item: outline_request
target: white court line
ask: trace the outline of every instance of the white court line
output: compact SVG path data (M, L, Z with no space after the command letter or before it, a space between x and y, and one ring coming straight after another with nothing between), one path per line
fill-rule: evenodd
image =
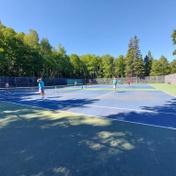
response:
M85 104L84 106L93 107L101 108L112 109L123 110L127 111L140 112L145 112L158 114L158 113L162 114L171 115L176 115L176 113L172 113L160 112L149 110L136 109L122 108L115 107L111 106L107 106L93 105L89 105Z
M160 91L171 96L176 97L175 95L168 93L164 91Z
M92 117L102 118L107 120L116 121L127 123L141 125L148 127L160 128L163 129L172 130L176 130L176 128L172 127L168 127L157 125L153 125L145 123L133 122L125 120L121 120L117 119L109 118L105 116L101 116L93 115L90 114L90 115L82 113L76 113L63 110L54 110L47 108L39 107L30 105L26 105L19 103L13 103L5 101L2 102L12 103L10 104L20 105L24 107L29 107L38 109L42 109L50 111L59 112L61 112L69 114L80 115Z
M116 121L127 123L140 125L152 127L164 129L171 130L176 130L176 128L172 127L169 127L157 125L153 125L145 123L134 122L125 120L121 120L117 119L109 118L105 116L100 116L88 114L81 113L77 113L69 111L63 110L55 110L47 108L39 107L38 106L26 105L21 103L17 103L5 101L0 101L3 102L10 103L16 105L20 105L24 107L27 107L39 109L43 109L48 111L61 112L70 114L79 115L87 116L92 117L102 118L107 120ZM153 110L152 112L154 113ZM106 107L105 105L104 107Z
M134 109L124 108L120 108L111 106L107 106L93 105L85 105L83 106L93 107L102 108L111 109L115 109L129 111L143 112L146 112L155 113L155 111L147 110Z
M175 95L169 93L158 89L153 86L150 86L158 90L159 91L160 91L171 96L176 97Z
M94 98L94 99L98 99L108 95L112 93L112 91L107 93L106 93Z
M176 130L176 128L172 127L161 126L159 125L155 125L144 123L135 122L124 120L115 119L106 117L107 116L101 116L93 115L89 114L89 116L88 114L80 113L71 112L62 110L56 110L56 112L60 112L69 113L77 115L81 115L86 116L93 117L107 119L105 120L117 121L127 123L141 125L149 127L153 127L158 128L170 130Z

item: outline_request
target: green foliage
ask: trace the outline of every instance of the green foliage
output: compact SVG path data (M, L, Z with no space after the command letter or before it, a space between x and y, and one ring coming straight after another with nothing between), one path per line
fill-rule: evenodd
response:
M126 76L129 77L139 76L140 77L144 76L144 72L145 72L143 60L140 52L139 45L139 41L137 37L138 36L134 36L134 38L131 38L129 42L127 55L126 56L126 67L125 72L126 70Z
M26 44L33 48L38 49L39 36L38 35L36 31L31 29L30 29L29 34L27 34L24 36L24 40L25 44Z
M170 64L171 74L172 74L176 73L176 59L174 59Z
M83 64L82 63L83 74L85 78L93 78L97 77L98 70L99 66L99 60L97 56L89 54L87 54L80 57L80 58Z
M171 36L172 38L173 43L175 46L176 42L176 30L174 30ZM174 50L173 53L173 55L176 55L176 50Z
M121 55L116 59L114 60L115 74L114 76L117 77L125 77L125 70L126 64L125 63L125 59L123 55Z
M20 76L39 77L41 76L51 78L57 77L70 78L80 78L84 79L97 78L106 78L132 76L137 76L139 77L151 75L164 75L176 72L176 63L174 59L169 65L167 59L163 56L158 60L154 60L152 56L150 50L143 60L139 47L139 39L135 36L131 38L129 42L128 49L126 57L122 55L115 59L114 57L107 54L100 57L92 54L88 54L80 56L76 54L72 54L68 56L64 47L59 43L57 50L52 47L47 38L43 38L39 43L39 36L35 30L30 29L28 34L22 33L24 32L16 33L13 28L8 28L1 23L0 24L0 75L7 76ZM172 35L173 40L173 44L176 44L176 31L175 29Z
M159 60L154 60L152 63L152 67L150 76L157 76L170 74L170 66L168 62L166 57L162 56L161 57Z
M105 78L110 78L114 77L115 74L113 66L114 58L115 57L113 57L108 54L104 55L101 57L101 67L103 75L101 75Z
M161 71L159 63L159 60L155 60L152 62L152 66L150 76L160 76L161 75Z
M78 55L74 54L71 54L70 56L71 70L72 74L71 72L72 78L79 78L80 77L81 69L81 61Z
M150 51L149 50L148 55L145 56L144 61L144 74L145 76L149 76L151 71L152 64L153 58Z

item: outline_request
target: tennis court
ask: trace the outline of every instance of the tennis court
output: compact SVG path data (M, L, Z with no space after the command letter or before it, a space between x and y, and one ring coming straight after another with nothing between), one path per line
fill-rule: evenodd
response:
M149 85L137 85L133 84L132 86L122 85L118 85L117 92L113 92L111 85L89 85L85 86L81 85L75 87L74 85L72 86L50 87L46 87L46 94L44 99L41 99L40 95L37 89L32 88L29 90L28 88L24 89L19 88L10 90L9 94L5 94L4 100L8 102L47 109L58 111L65 111L84 115L95 116L135 123L139 123L145 125L151 125L160 127L171 128L176 128L176 108L174 107L176 99L176 97L158 90L153 87Z
M150 85L134 85L129 86L125 85L118 85L117 92L113 92L111 85L107 86L103 85L76 87L70 87L46 89L45 99L41 99L39 93L36 89L12 90L7 94L0 92L1 96L1 109L0 118L1 122L0 133L0 140L1 142L0 153L5 162L0 162L0 170L3 175L96 175L118 175L127 176L140 175L144 176L153 175L174 175L176 172L176 163L175 165L176 153L175 149L176 141L176 97L157 89Z

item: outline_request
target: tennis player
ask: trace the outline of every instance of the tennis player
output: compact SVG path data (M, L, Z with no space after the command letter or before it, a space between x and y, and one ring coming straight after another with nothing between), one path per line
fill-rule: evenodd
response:
M7 82L5 83L6 93L9 93L9 82Z
M116 91L117 81L115 77L113 80L113 87L115 93Z
M131 82L130 77L127 82L130 87Z
M41 91L41 95L43 99L44 97L44 81L43 83L42 78L40 78L37 80L39 88Z

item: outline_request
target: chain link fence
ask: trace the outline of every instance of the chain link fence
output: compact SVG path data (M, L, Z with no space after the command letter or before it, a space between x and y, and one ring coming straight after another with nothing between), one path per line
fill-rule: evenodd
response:
M29 87L38 86L37 79L39 78L33 77L12 77L0 76L0 88L4 88L5 87L5 83L8 82L9 82L10 87ZM74 79L58 78L43 78L43 80L45 84L45 86L49 86L62 85L73 84L75 82L79 83L83 81L80 79Z
M130 78L131 82L132 83L139 84L144 83L142 84L153 83L165 83L165 76L150 76L148 77L142 78L136 77L132 77ZM95 82L98 84L112 84L112 78L99 78L92 81ZM128 78L122 77L121 78L117 78L119 84L127 84L127 82Z
M74 84L75 82L79 83L88 84L112 84L112 82L113 78L106 78L88 79L80 79L54 78L43 78L43 80L46 86L65 85L70 84ZM10 87L27 87L38 86L37 79L39 78L33 77L12 77L0 76L0 87L3 88L5 87L5 83L8 82L9 82ZM153 83L159 83L176 84L176 74L170 74L172 75L160 76L150 76L143 78L135 77L131 77L130 79L132 84L135 83L135 84L139 84L144 83L142 84ZM128 78L122 77L121 78L117 78L119 84L127 84L127 82Z
M170 84L176 84L176 74L169 74L171 75L166 75L165 78L165 83Z

